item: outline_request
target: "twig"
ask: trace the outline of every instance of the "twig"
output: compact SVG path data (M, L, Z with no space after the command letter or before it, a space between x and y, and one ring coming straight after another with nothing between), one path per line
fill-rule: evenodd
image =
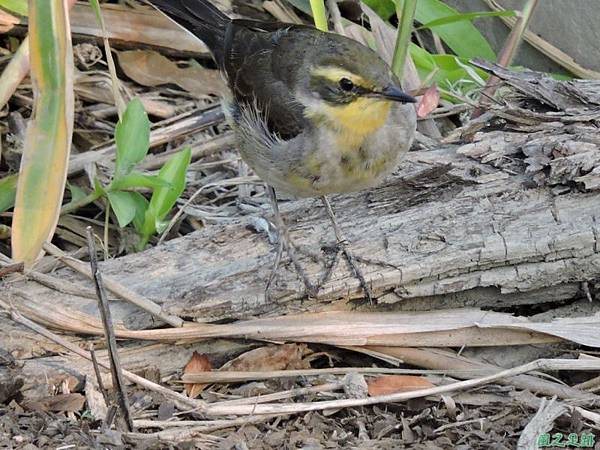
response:
M114 294L122 299L134 304L152 315L161 319L174 327L182 327L184 322L181 318L165 313L159 305L129 289L111 278L104 277L103 282L105 287ZM67 255L51 243L46 242L43 247L46 252L60 259L63 263L79 273L91 279L92 273L86 264Z
M103 382L99 367L98 362L94 348L93 343L90 343L89 350L94 370L95 375L97 380L100 391L102 394L106 404L109 405L110 401L108 394Z
M210 432L226 428L244 426L242 425L259 423L273 418L282 417L278 414L273 415L254 416L231 419L204 421L195 421L191 420L177 421L172 420L170 421L134 420L134 424L138 429L153 428L165 429L170 428L179 428L186 427L201 432Z
M193 442L195 448L207 449L220 448L227 448L220 445L226 438L206 434L203 430L193 427L186 429L180 429L166 430L155 433L124 433L123 437L129 441L152 442L153 444L157 441L161 443L167 443L172 445L181 442ZM141 447L145 447L143 444Z
M69 295L74 295L91 299L95 299L96 295L94 289L63 279L40 272L32 270L27 270L24 274L25 278L36 282L44 286L61 293Z
M254 404L265 403L272 401L292 398L303 395L327 392L339 390L344 387L344 383L327 383L319 385L303 388L292 389L274 393L224 401L219 404L232 405Z
M202 411L207 403L203 401L191 399L177 392L171 390L126 370L122 371L124 377L144 388L156 392L173 401L179 409L184 410L192 409ZM14 308L0 300L0 307L9 312L12 320L32 330L67 349L88 361L92 361L90 354L76 345L53 333L25 317ZM110 366L106 363L98 361L98 365L110 371Z
M586 380L585 382L579 383L573 386L575 388L583 390L589 390L592 392L600 387L600 376L596 376L596 377Z
M92 226L86 227L87 241L90 257L90 265L98 299L98 306L104 328L105 336L107 343L110 366L114 388L117 390L117 397L119 406L127 427L127 431L133 431L133 423L129 407L129 403L124 381L116 343L115 333L113 327L110 309L108 305L108 301L102 280L102 276L97 265L97 255Z
M15 263L2 267L0 267L0 278L12 273L22 272L24 268L24 263Z
M257 371L234 371L204 372L185 374L182 375L182 382L187 383L235 383L256 380L263 380L279 378L313 376L319 376L327 374L344 374L351 373L374 374L412 374L416 375L433 374L441 374L447 372L443 370L396 369L392 368L382 368L368 367L364 368L356 367L344 367L340 368L307 369L289 370Z
M486 422L490 423L500 419L512 413L511 409L507 409L497 414L492 416L491 416L466 420L462 421L454 422L443 425L433 430L433 433L438 434L446 430L471 424L476 423L480 423L480 426L483 427L483 423Z
M104 431L110 429L117 413L118 409L117 405L113 404L111 404L108 409L106 416L102 424L102 430Z

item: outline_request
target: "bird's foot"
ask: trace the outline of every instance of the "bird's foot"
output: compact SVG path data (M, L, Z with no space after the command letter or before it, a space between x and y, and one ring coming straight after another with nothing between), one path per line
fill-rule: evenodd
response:
M274 216L274 220L277 231L279 244L273 268L270 275L265 288L265 298L269 299L269 292L278 269L282 258L283 251L286 250L292 262L293 267L304 284L306 293L310 297L315 297L318 291L318 287L312 284L306 272L300 263L294 246L290 238L288 230L281 216L278 205L274 189L267 184L267 192L269 196L273 210Z
M372 305L376 304L372 291L357 263L357 259L348 247L348 242L344 236L338 224L333 210L327 198L324 196L322 200L332 224L337 242L336 247L337 251L336 255L343 254L353 274L359 281L361 287L369 304ZM326 273L327 278L331 273L336 262L335 260Z
M324 276L319 282L319 286L323 285L330 277L339 259L340 255L342 255L346 261L353 275L359 282L364 294L365 301L370 305L376 304L376 300L370 287L363 273L357 263L363 259L354 254L348 247L348 243L346 240L342 240L324 249L332 252L334 254L334 258L329 264Z
M296 272L304 284L306 295L309 297L316 297L320 285L318 286L313 285L298 259L295 248L289 240L285 243L286 239L282 237L288 233L281 233L280 235L278 248L273 267L265 288L265 298L269 298L269 294L272 283L277 273L282 257L284 249L286 250L289 257Z

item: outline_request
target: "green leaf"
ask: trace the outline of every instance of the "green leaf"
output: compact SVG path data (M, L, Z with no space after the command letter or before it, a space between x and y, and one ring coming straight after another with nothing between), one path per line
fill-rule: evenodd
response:
M378 14L382 19L389 20L396 12L396 6L392 0L363 0L363 2Z
M415 44L411 44L409 50L418 72L419 76L422 80L427 79L437 84L442 88L448 90L454 90L454 86L458 83L464 87L460 90L466 93L474 89L479 89L480 79L488 79L488 74L481 70L469 64L468 60L463 58L459 58L453 55L433 55ZM455 99L444 97L451 101Z
M495 53L488 42L481 34L477 28L469 21L462 21L436 26L435 31L438 36L460 57L467 58L481 58L492 61L496 59ZM420 0L417 2L416 19L420 23L425 24L452 16L460 15L459 12L443 3L441 0Z
M4 9L10 12L13 12L19 15L24 16L28 16L28 5L27 0L0 0L0 8Z
M67 181L67 186L71 194L71 198L70 203L78 202L87 196L86 192L83 189L76 185L72 184Z
M115 131L115 139L117 148L115 174L115 179L118 179L130 173L134 166L144 159L149 149L150 123L147 115L140 100L137 97L129 102L122 119L117 125Z
M137 205L136 201L133 197L131 192L115 191L106 192L111 206L117 218L120 227L123 228L133 221L136 215Z
M310 0L311 10L312 10L315 27L319 30L326 32L328 31L328 26L327 13L325 7L325 0Z
M114 191L138 188L148 188L155 189L161 187L170 187L169 183L157 176L146 175L139 172L134 171L117 179L113 180L109 188L109 189Z
M94 192L99 195L97 196L102 196L106 194L106 191L99 180L95 178L94 181Z
M152 195L149 208L155 211L158 220L162 220L169 212L185 188L185 178L188 166L191 160L191 148L186 148L172 157L160 170L158 177L170 185L167 187L160 187L156 189Z
M516 11L512 10L507 10L503 11L494 11L478 12L459 14L455 14L431 21L424 24L415 29L417 30L428 29L437 27L443 25L464 21L471 21L475 19L487 17L511 17L516 16Z
M164 219L170 211L185 188L185 177L191 158L191 152L190 148L186 148L172 157L161 169L159 173L159 178L169 183L169 187L160 187L154 190L149 206L146 212L142 233L142 243L145 244L151 235L161 228Z
M417 31L429 28L433 28L451 23L461 22L466 20L470 21L484 17L513 17L517 15L517 12L513 10L508 10L506 11L483 11L471 13L459 14L455 14L428 22L415 29Z
M132 199L136 202L136 212L133 220L133 224L138 233L141 233L144 223L145 218L145 214L148 208L149 204L148 200L141 194L137 192L131 192Z
M15 202L16 190L18 175L14 174L0 179L0 212L3 212L13 207Z
M417 0L404 0L401 10L398 10L399 23L396 35L396 42L392 62L392 70L399 79L404 79L404 69L413 31L417 4Z

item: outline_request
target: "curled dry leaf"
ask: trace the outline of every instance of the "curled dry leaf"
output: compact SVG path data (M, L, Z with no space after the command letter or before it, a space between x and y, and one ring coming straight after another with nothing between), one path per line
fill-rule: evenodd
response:
M186 365L183 370L183 374L194 374L211 371L212 369L211 363L206 355L197 353L195 350L192 356ZM206 386L206 384L194 383L186 383L184 387L186 393L190 398L194 398L198 396Z
M308 347L303 344L284 344L282 345L271 345L251 350L224 364L219 370L222 371L258 371L288 370L308 368L308 363L303 360L304 355Z
M122 69L127 76L141 85L150 87L167 84L175 84L192 94L199 97L204 97L208 95L219 95L226 92L226 85L218 70L207 69L198 65L185 67L180 67L174 62L154 51L137 50L119 52L119 63Z
M416 376L402 375L390 375L376 378L368 383L368 391L370 396L386 395L401 392L405 392L435 387L433 384L424 378Z
M440 94L438 89L436 85L434 84L427 89L421 98L416 109L417 111L417 115L419 118L423 118L427 116L438 107L440 98Z

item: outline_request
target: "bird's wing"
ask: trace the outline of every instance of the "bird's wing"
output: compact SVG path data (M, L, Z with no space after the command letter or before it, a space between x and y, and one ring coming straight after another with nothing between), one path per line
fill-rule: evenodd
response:
M255 105L264 117L270 131L284 139L292 138L299 134L307 125L303 106L294 99L295 74L302 60L297 47L299 35L312 28L279 23L268 23L234 20L226 37L224 68L235 99L244 105Z

